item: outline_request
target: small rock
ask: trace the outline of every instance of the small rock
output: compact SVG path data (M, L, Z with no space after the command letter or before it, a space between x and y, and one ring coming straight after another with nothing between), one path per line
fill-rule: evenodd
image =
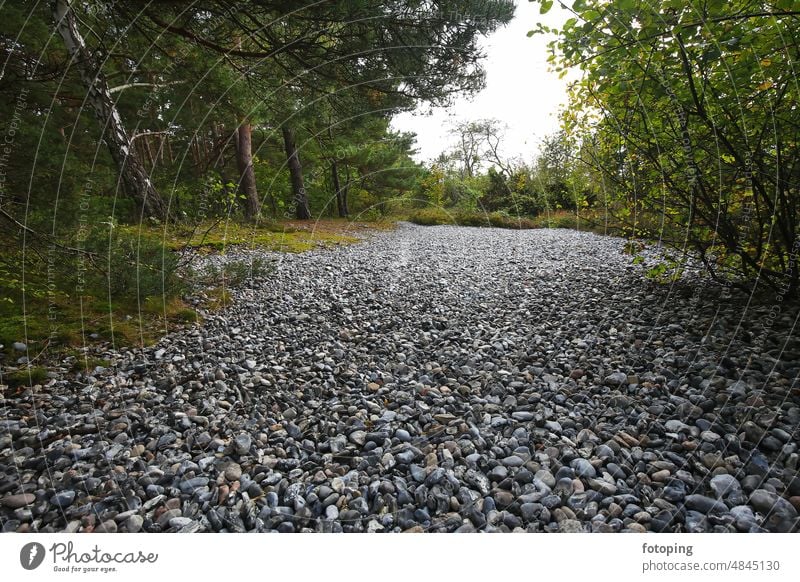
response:
M585 531L581 522L577 520L571 519L565 519L559 523L559 533L582 533Z
M69 507L74 501L76 496L76 491L67 490L67 491L58 492L51 497L50 503L62 509Z
M704 514L714 511L719 512L727 511L727 507L723 502L698 494L687 495L685 502L687 508L692 509Z
M94 529L94 533L117 533L117 523L113 520L106 520Z
M719 474L712 478L710 482L710 487L718 498L722 498L733 492L737 492L741 490L741 487L739 483L733 476L726 474Z
M570 467L575 470L576 475L580 477L588 478L592 478L596 477L596 471L592 464L588 460L580 458L576 458L570 463Z
M605 385L613 387L618 387L627 384L628 377L627 374L620 372L615 372L605 377L604 382Z
M144 522L144 518L139 515L131 515L125 522L124 526L126 531L130 533L136 533L140 531L142 527Z
M250 450L252 442L252 439L250 435L245 433L237 436L234 441L234 449L237 454L241 456L248 454Z
M231 463L227 465L224 471L224 475L226 479L230 482L237 481L241 478L242 474L242 470L241 466L237 463Z

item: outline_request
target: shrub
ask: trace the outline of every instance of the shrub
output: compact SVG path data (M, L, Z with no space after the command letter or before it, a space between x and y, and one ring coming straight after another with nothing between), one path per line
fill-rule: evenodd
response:
M245 284L253 279L265 276L273 271L273 266L262 258L258 257L254 257L250 260L238 260L225 263L222 267L212 266L209 267L199 274L198 281L203 284L210 286L223 285L230 287L237 287Z
M414 211L409 215L408 220L413 223L426 226L439 225L457 225L462 226L485 227L489 226L501 228L520 229L536 228L535 222L526 217L519 217L500 212L484 213L475 211L457 210L448 211L440 208L431 207Z
M85 242L85 249L97 255L96 266L99 268L88 271L87 285L93 290L106 293L113 300L145 299L152 296L172 296L181 290L181 282L177 274L178 256L169 250L157 239L146 235L138 236L112 225L110 231L94 230Z
M429 208L419 209L414 211L409 215L408 220L413 223L425 226L441 225L446 224L456 224L453 214L446 212L440 208L431 207Z

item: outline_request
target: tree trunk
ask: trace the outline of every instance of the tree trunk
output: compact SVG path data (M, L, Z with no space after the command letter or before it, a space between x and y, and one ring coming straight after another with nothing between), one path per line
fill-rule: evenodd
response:
M168 214L168 207L153 185L144 167L136 154L112 97L105 77L98 62L87 48L78 28L77 21L69 0L53 0L52 9L58 31L87 91L87 101L101 125L103 138L109 149L112 158L119 172L121 181L126 194L135 200L144 214L165 220Z
M342 206L344 210L345 216L349 216L348 199L349 190L351 182L350 177L350 170L349 165L345 165L346 173L346 181L341 193Z
M291 128L284 126L282 130L287 161L290 173L292 191L296 208L296 217L299 219L307 219L311 218L311 214L308 202L307 194L303 182L302 169L295 141L294 133Z
M337 208L339 217L344 218L348 216L345 193L341 186L338 173L338 165L336 161L333 161L331 167L332 182L335 193Z
M255 176L252 161L252 128L250 124L246 122L242 122L237 130L236 147L237 145L237 164L240 176L238 183L239 193L245 197L243 201L244 204L245 216L247 220L255 220L260 212L260 203L257 191Z

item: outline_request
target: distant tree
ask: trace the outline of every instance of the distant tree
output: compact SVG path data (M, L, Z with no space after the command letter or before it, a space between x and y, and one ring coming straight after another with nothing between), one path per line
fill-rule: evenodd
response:
M483 163L494 165L501 173L507 176L512 173L511 162L503 157L500 152L504 131L504 125L497 119L483 119L457 122L451 129L450 133L455 139L455 144L450 151L442 155L448 159L458 161L464 178L474 178L479 171Z

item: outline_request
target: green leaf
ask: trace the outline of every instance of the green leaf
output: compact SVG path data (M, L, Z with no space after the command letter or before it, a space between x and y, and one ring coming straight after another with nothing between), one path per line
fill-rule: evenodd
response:
M542 2L540 8L540 14L545 14L551 10L553 4L553 0L542 0Z
M580 12L586 9L586 0L575 0L575 1L572 6L572 9L577 12Z

